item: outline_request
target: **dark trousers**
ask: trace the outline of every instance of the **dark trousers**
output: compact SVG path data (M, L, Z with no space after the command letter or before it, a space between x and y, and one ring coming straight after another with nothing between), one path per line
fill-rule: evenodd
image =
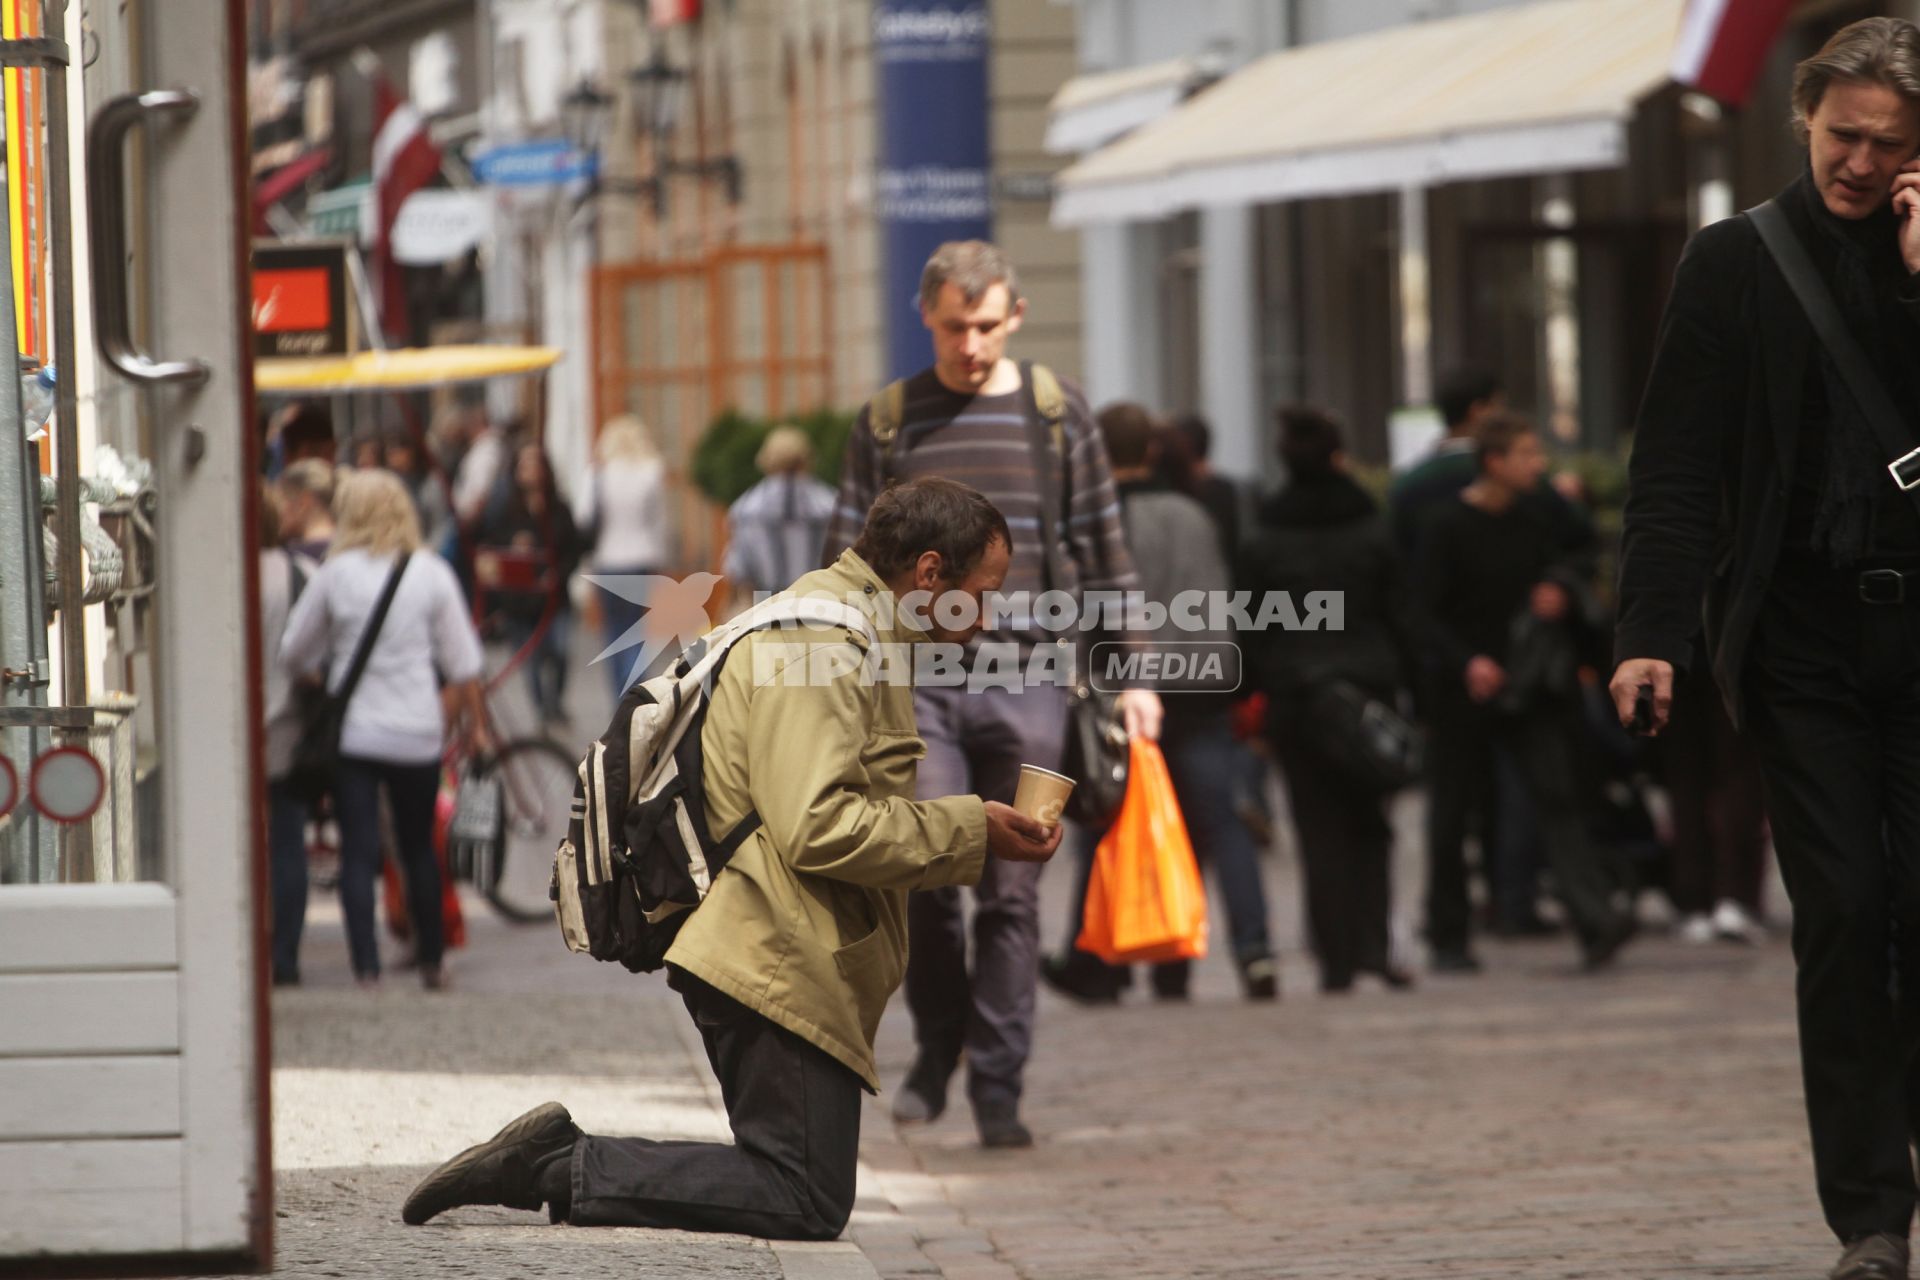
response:
M1376 791L1357 784L1308 746L1290 740L1277 744L1291 808L1299 837L1310 940L1325 984L1347 984L1360 972L1383 972L1388 966L1392 829L1386 815L1384 798Z
M308 858L306 834L308 807L283 780L268 782L268 837L272 907L272 974L279 982L299 979L299 952L309 894Z
M1437 707L1430 750L1428 937L1435 949L1461 948L1467 945L1470 911L1463 841L1472 809L1491 805L1495 745L1507 748L1527 790L1558 896L1583 942L1599 941L1618 919L1610 897L1626 880L1615 853L1592 838L1588 771L1581 758L1584 729L1578 702L1539 706L1519 715L1498 715L1467 702L1463 692Z
M538 644L526 657L524 671L529 695L543 722L550 723L564 719L564 697L572 632L572 613L562 608L552 617ZM509 638L517 651L526 647L538 628L539 618L513 620L509 628Z
M645 677L646 673L632 670L646 637L638 633L628 636L645 616L647 606L644 594L636 590L636 584L629 582L623 586L629 595L642 595L640 601L631 600L603 587L598 589L596 597L606 648L623 642L628 646L604 659L616 701L623 696L629 685ZM659 568L647 566L609 567L594 570L595 576L631 578L660 574Z
M1426 935L1435 951L1460 951L1469 947L1472 915L1465 843L1470 828L1477 827L1481 839L1483 863L1488 860L1495 836L1495 781L1492 713L1468 700L1463 691L1437 689L1429 700Z
M384 787L392 816L397 857L405 880L417 959L424 968L439 964L443 954L442 885L433 846L434 815L440 776L439 763L403 764L351 757L342 759L333 793L340 832L340 894L354 973L363 978L379 976L380 961L375 928L374 890L381 859L380 792Z
M1689 915L1710 912L1719 901L1732 900L1759 916L1765 871L1764 786L1759 758L1753 745L1739 738L1712 679L1701 673L1677 681L1669 728L1663 733L1665 777L1671 796L1674 832L1672 896L1676 908Z
M1226 904L1229 934L1237 963L1271 955L1266 895L1254 839L1237 807L1246 772L1246 748L1233 737L1230 713L1224 710L1188 716L1169 715L1164 723L1160 745L1198 864L1214 876ZM1077 873L1064 952L1071 952L1082 929L1084 902L1100 833L1076 828L1068 834ZM1185 992L1191 962L1180 960L1154 965L1157 990Z
M1916 1070L1916 1032L1920 1032L1920 606L1864 606L1837 575L1807 573L1799 581L1779 580L1757 626L1744 680L1751 734L1762 758L1777 856L1792 906L1801 1053L1818 1189L1828 1223L1843 1240L1874 1231L1907 1235L1916 1201L1909 1142L1920 1114L1920 1071Z
M832 1240L842 1232L854 1206L862 1082L850 1069L800 1037L686 974L674 971L671 977L701 1033L711 1067L720 1083L734 1145L583 1135L574 1148L569 1221L575 1225L628 1226L737 1233L771 1239Z
M968 1092L975 1104L1007 1105L1018 1101L1032 1044L1039 947L1038 880L1044 865L988 858L983 876L974 890L971 967L962 899L957 887L915 892L909 898L910 953L905 988L920 1053L950 1073L965 1052L969 1075ZM1011 803L1022 763L1057 769L1065 747L1065 690L1043 685L1018 690L923 687L915 695L917 727L928 748L916 775L919 799L965 794Z

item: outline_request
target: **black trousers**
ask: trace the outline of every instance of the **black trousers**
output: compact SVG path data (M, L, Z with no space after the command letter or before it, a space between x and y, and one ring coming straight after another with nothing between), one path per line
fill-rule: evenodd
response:
M1711 677L1701 673L1680 678L1675 687L1670 725L1663 735L1665 776L1671 795L1674 831L1672 898L1677 909L1688 914L1707 914L1722 900L1735 901L1757 916L1762 913L1762 892L1765 873L1764 788L1759 759L1754 747L1737 734Z
M736 1233L772 1239L832 1240L844 1229L854 1205L862 1083L854 1072L813 1045L689 975L674 970L671 977L700 1030L711 1066L720 1082L734 1145L585 1135L575 1144L569 1221L575 1225L632 1226Z
M1430 749L1428 937L1435 949L1465 947L1468 938L1469 900L1463 845L1470 811L1490 804L1491 757L1496 745L1505 748L1518 767L1533 807L1557 894L1583 944L1600 940L1616 923L1619 914L1611 895L1627 881L1616 852L1591 837L1591 772L1581 757L1585 731L1579 702L1539 706L1519 715L1497 715L1468 703L1463 695L1436 707Z
M1382 795L1355 783L1311 748L1284 738L1278 745L1290 806L1299 836L1306 891L1306 910L1310 941L1325 983L1345 984L1362 971L1385 971L1389 960L1390 864L1392 832Z
M1744 678L1750 733L1762 756L1777 856L1792 905L1801 1055L1819 1195L1829 1225L1843 1241L1872 1231L1907 1235L1916 1202L1909 1143L1920 1114L1920 1079L1915 1052L1920 1010L1920 605L1874 606L1859 602L1855 583L1830 572L1783 567L1756 628Z

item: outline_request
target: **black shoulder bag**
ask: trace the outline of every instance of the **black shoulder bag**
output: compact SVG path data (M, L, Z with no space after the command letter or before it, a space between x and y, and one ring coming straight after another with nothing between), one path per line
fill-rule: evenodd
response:
M305 723L286 782L297 797L313 805L333 790L339 766L341 734L348 705L362 676L411 556L405 553L396 559L339 688L329 692L312 718Z
M1916 448L1911 431L1865 355L1846 328L1833 297L1775 200L1770 200L1746 212L1798 301L1885 453L1892 459L1886 466L1896 485L1920 506L1920 448Z
M1065 816L1093 831L1104 831L1118 814L1125 797L1128 779L1129 743L1117 709L1117 695L1094 689L1076 644L1073 648L1073 682L1070 687L1065 751L1060 771L1077 782L1070 796ZM1045 589L1052 590L1068 581L1060 560L1058 502L1064 510L1066 458L1061 459L1063 478L1056 482L1047 415L1040 405L1031 363L1022 363L1025 412L1038 489Z

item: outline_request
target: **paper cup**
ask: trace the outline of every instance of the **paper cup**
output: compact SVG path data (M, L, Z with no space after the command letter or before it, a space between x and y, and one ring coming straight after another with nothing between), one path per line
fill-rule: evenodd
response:
M1050 827L1058 825L1069 797L1075 785L1075 780L1058 773L1031 765L1022 765L1013 806L1015 810Z

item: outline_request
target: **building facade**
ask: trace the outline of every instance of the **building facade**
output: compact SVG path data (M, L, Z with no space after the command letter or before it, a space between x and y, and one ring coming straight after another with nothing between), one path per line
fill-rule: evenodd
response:
M1433 427L1429 404L1436 371L1475 365L1503 377L1512 403L1547 426L1560 447L1612 450L1631 427L1672 269L1691 230L1768 197L1805 163L1786 126L1790 69L1842 24L1875 13L1915 17L1914 3L1815 2L1796 5L1743 110L1725 110L1665 79L1684 5L1674 0L1212 0L1171 7L1146 0L1075 0L1081 74L1054 102L1054 143L1085 161L1066 174L1055 220L1083 235L1088 388L1097 400L1127 397L1212 418L1221 465L1246 476L1272 472L1268 441L1274 405L1318 402L1346 421L1358 457L1379 464L1415 453ZM1414 145L1422 111L1451 109L1465 122L1454 140ZM1193 180L1161 180L1205 143L1222 161ZM1507 126L1474 139L1475 113L1490 119L1497 105ZM1265 120L1211 119L1257 108Z

